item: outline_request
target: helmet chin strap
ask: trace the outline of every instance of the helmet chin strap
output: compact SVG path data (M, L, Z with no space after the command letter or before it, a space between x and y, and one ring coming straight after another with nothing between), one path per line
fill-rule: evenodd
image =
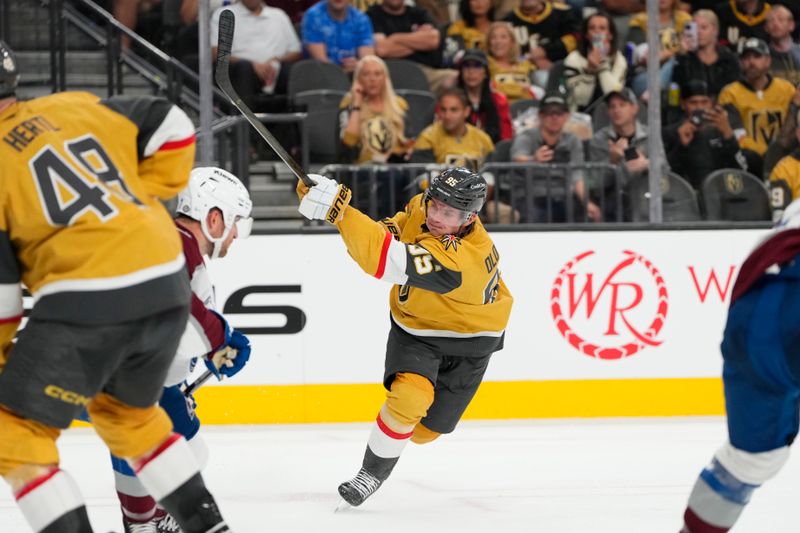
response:
M211 236L207 223L207 216L201 220L201 229L206 239L213 244L212 251L210 258L211 260L218 258L224 242L228 236L233 226L226 226L221 236L217 238Z

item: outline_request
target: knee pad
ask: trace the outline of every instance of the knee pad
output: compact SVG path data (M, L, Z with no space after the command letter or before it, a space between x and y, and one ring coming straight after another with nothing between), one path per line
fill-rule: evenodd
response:
M741 482L758 486L775 476L789 458L789 447L787 446L764 452L754 453L735 448L728 442L715 453L715 459L732 475Z
M129 459L139 457L152 450L167 439L172 431L172 423L162 408L155 406L140 408L127 405L107 394L101 392L88 404L88 411L97 433L106 444L111 452L118 457Z
M395 378L387 395L386 408L393 419L403 426L415 426L424 417L434 398L434 391L433 384L426 378L417 374L409 373L398 373Z
M416 444L426 444L438 438L442 434L434 431L426 427L422 423L418 423L414 428L412 436L410 440Z
M56 442L61 430L20 416L5 408L0 405L0 476L6 477L10 472L29 465L56 465L60 462Z

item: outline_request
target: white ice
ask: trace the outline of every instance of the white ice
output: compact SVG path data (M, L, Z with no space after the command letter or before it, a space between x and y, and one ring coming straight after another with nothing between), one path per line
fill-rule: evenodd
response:
M204 475L234 533L335 533L454 532L640 533L677 532L688 495L696 476L725 438L724 418L697 418L463 422L454 433L426 446L409 445L388 482L362 506L335 514L338 483L357 473L369 431L368 424L326 425L205 427L203 431L213 455ZM99 439L89 428L66 431L59 442L63 466L74 476L84 493L95 532L122 531L109 462ZM797 497L800 461L791 459L777 477L759 489L733 532L740 533L796 531L800 512ZM29 532L6 487L0 488L0 533Z

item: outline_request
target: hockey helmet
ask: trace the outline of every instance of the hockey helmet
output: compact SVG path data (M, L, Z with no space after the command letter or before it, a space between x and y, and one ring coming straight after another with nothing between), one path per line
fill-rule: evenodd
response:
M234 224L237 224L238 238L247 238L252 228L252 203L248 190L237 177L222 169L214 167L200 167L192 170L187 187L178 194L176 213L199 221L204 235L214 246L211 258L217 258ZM207 215L214 208L221 210L225 227L222 236L215 238L211 236L207 224Z
M13 95L17 88L20 76L17 62L14 52L2 41L0 41L0 98L4 98Z
M435 199L451 207L464 212L464 221L468 219L471 214L479 212L485 202L487 194L487 184L484 178L478 174L462 167L453 167L445 170L440 174L432 179L430 184L425 193L425 200Z

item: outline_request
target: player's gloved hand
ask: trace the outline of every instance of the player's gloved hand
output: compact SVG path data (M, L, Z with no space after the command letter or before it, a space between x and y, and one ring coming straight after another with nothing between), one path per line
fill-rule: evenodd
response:
M318 184L309 189L308 193L303 197L300 204L299 211L302 215L311 220L325 220L333 225L342 219L345 209L350 201L352 193L349 188L323 176L313 176Z
M307 194L310 189L302 180L298 180L296 188L296 192L300 201L302 201L303 197ZM310 174L306 175L315 183L319 183L319 178L325 177L317 174L316 174Z
M219 370L221 374L227 377L231 377L240 371L248 361L251 353L251 345L248 337L238 330L234 330L231 336L228 346L235 350L235 356L226 358Z

